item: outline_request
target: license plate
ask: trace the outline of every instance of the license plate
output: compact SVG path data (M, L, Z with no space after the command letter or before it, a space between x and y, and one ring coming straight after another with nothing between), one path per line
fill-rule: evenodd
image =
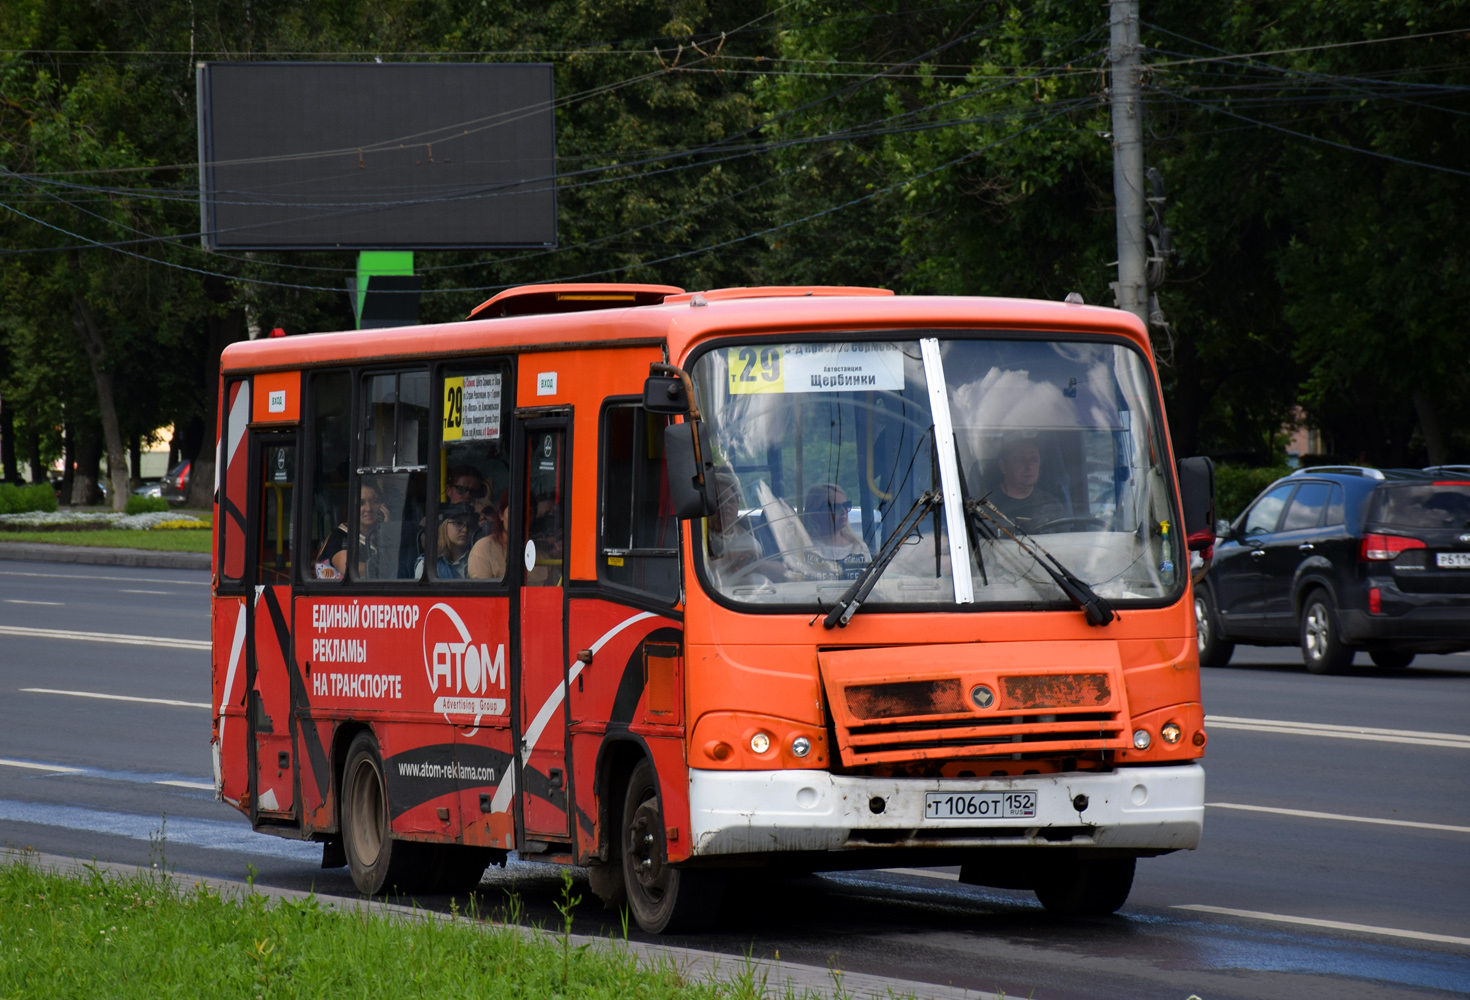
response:
M1449 553L1441 552L1436 555L1436 564L1438 568L1470 569L1470 553Z
M926 793L925 818L929 820L974 820L989 819L1034 818L1036 814L1037 795L1034 791L1018 790L1006 792L986 792L964 793L932 792Z

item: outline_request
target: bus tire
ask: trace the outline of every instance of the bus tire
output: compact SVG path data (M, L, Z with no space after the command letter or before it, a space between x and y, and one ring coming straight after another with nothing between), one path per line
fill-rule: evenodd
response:
M1220 631L1213 596L1207 588L1200 586L1195 593L1195 608L1199 661L1202 668L1224 667L1233 655L1236 643L1222 639Z
M1106 916L1115 913L1127 900L1134 877L1136 860L1132 858L1083 858L1061 865L1048 874L1033 891L1050 915L1063 917Z
M448 844L434 845L414 845L427 852L425 887L447 894L461 894L474 890L480 885L486 870L493 861L496 852L489 848Z
M394 889L407 892L415 891L423 873L420 845L392 840L385 777L378 743L369 731L358 733L350 744L343 773L340 824L343 845L353 882L361 893L370 896Z
M1319 588L1310 592L1303 603L1299 628L1300 645L1307 670L1312 674L1327 675L1343 673L1352 665L1355 650L1344 643L1340 636L1336 611L1332 601L1325 590Z
M719 871L675 868L668 863L664 825L653 768L646 757L635 766L629 778L623 805L620 832L621 861L628 905L636 922L646 932L655 934L699 931L710 927L718 916L723 892L724 873Z

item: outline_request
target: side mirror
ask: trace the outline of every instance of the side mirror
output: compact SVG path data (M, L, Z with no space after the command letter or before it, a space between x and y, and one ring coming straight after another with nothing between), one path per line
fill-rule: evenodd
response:
M1215 535L1219 538L1228 538L1231 534L1231 522L1222 518L1215 520Z
M1211 459L1204 457L1191 457L1179 460L1177 469L1180 492L1180 500L1188 550L1193 551L1206 551L1213 547L1215 540L1215 496L1214 465Z
M669 481L670 502L676 517L682 520L704 517L714 513L717 508L712 472L711 453L707 432L702 421L687 420L681 423L669 425L665 431L665 452ZM696 458L694 435L696 428L699 434L699 454L702 458L703 470Z
M668 376L654 375L646 378L643 395L643 407L647 412L661 414L682 415L690 412L689 399L683 382L678 376Z

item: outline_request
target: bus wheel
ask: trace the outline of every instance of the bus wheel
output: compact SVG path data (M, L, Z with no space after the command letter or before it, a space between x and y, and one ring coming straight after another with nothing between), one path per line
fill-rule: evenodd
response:
M668 864L664 827L654 772L645 758L633 769L623 803L621 830L621 858L628 905L635 920L643 930L654 934L697 931L709 927L718 915L723 889L723 872L674 868Z
M450 894L458 894L472 891L479 886L489 865L493 862L496 853L493 849L452 844L413 845L428 851L427 871L425 881L437 891Z
M1135 858L1076 859L1053 870L1034 891L1038 899L1049 913L1056 916L1105 916L1114 913L1125 903L1130 892L1135 870Z
M407 884L419 874L415 849L418 845L393 840L390 834L388 802L380 753L376 739L367 731L356 736L350 745L343 777L340 819L343 845L354 884L364 895L374 895L394 887L410 892L418 886Z

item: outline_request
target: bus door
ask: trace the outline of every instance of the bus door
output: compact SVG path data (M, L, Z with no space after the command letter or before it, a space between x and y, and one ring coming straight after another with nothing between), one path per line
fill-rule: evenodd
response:
M570 511L568 495L567 424L564 418L542 418L523 422L525 493L519 537L525 539L522 555L519 625L520 660L518 702L519 782L523 827L528 840L566 840L569 836L566 678L567 666L564 620L567 536ZM526 845L521 848L532 853L536 848Z
M294 493L297 477L297 443L295 433L251 432L251 499L247 516L246 538L256 540L249 550L252 610L247 619L248 746L252 756L250 799L252 822L278 821L295 817L296 797L292 756L294 721L291 717L292 656L290 627Z

